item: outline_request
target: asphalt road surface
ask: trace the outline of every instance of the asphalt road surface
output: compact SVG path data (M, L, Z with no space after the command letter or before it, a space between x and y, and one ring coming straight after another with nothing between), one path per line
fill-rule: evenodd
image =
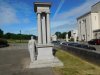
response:
M29 64L30 62L29 53L27 48L27 44L12 44L8 47L2 48L0 48L0 75L54 75L52 69L53 68L39 68L35 69L37 68L33 69L25 68L26 64Z

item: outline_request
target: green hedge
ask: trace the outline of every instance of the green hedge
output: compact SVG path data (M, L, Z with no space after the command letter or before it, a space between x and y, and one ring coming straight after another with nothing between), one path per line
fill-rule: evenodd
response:
M1 39L0 37L0 45L9 46L7 40L5 39Z

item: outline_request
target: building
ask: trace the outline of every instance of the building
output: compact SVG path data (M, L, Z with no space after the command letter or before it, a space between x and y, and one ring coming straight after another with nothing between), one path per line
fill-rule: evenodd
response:
M83 15L77 18L78 28L78 33L79 41L83 41L81 40L86 41L88 41L92 39L99 38L100 38L100 2L96 3L95 5L91 6L91 11L86 13Z

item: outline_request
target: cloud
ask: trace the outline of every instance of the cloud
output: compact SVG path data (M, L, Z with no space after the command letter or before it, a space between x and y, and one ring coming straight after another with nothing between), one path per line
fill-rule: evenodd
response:
M31 10L33 10L31 6L30 6L26 3L20 1L20 2L15 1L17 2L13 1L13 3L11 0L11 2L7 0L6 1L2 0L0 0L0 25L9 25L16 24L25 23L23 24L27 23L26 24L30 22L29 16L32 14Z
M60 10L65 1L66 0L61 0L59 5L53 17L54 20L56 16Z
M91 6L97 2L100 1L100 0L86 0L86 2L79 6L72 9L71 10L60 13L56 14L56 16L54 20L52 22L52 33L54 31L58 31L56 30L61 31L66 31L70 29L70 30L78 27L77 26L76 18L80 16L81 15L82 15L87 12L91 10ZM59 17L59 18L58 19L58 17ZM54 23L54 24L53 25L53 23ZM55 24L56 24L56 25L55 26Z
M53 34L58 31L62 32L66 32L74 29L77 29L77 25L74 21L73 23L71 19L70 20L66 21L68 20L64 21L60 22L62 21L56 22L54 22L50 23L54 25L51 26L52 31L51 29L52 34Z
M12 8L9 4L3 2L1 3L0 4L0 25L3 24L9 24L14 23L18 23L18 19L16 15L16 10Z
M69 10L71 11L66 11L62 13L56 15L60 17L59 18L57 17L56 16L55 20L66 20L68 18L73 17L77 17L91 10L91 6L97 2L100 1L100 0L87 0L86 2L79 6L74 8L74 9Z

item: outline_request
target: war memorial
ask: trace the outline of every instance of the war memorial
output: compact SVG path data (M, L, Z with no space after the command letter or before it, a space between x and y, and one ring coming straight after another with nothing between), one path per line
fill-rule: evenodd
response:
M63 66L63 64L58 58L53 56L53 44L51 44L51 40L50 27L50 11L51 3L41 2L35 2L34 5L34 11L37 15L38 32L38 42L35 46L35 41L29 40L33 42L33 44L30 44L29 47L31 47L29 51L30 51L31 62L30 63L29 68L33 68L48 67ZM36 49L35 47L36 45ZM35 59L37 60L34 60Z

